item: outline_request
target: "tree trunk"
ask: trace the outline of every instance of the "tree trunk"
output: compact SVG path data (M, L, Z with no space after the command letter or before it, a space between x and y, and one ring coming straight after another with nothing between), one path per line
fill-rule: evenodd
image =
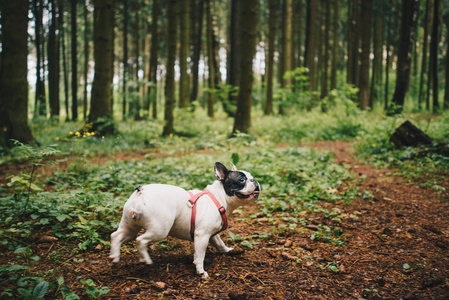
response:
M84 79L83 92L83 120L87 120L88 95L87 90L88 83L89 57L89 52L90 30L90 26L88 20L88 14L87 3L85 3L83 12L84 18L85 31L84 32L84 62L83 75Z
M27 31L28 27L28 0L16 0L12 1L3 1L0 8L2 17L0 20L2 29L2 53L0 69L0 125L2 129L0 133L0 146L11 146L10 139L14 139L27 144L35 144L36 142L31 133L28 123L28 90L27 73L28 35Z
M252 61L256 51L257 34L258 26L259 4L258 0L245 0L241 5L240 18L241 22L240 41L241 50L240 75L239 91L236 115L234 123L233 133L242 132L248 132L251 125L252 86L253 78Z
M192 84L191 101L195 101L198 97L199 77L199 65L201 50L202 33L203 29L204 1L206 0L198 0L198 8L197 23L196 28L194 45L193 50L194 48L192 71Z
M329 58L329 43L330 17L330 0L326 0L325 3L325 18L324 47L323 68L322 88L321 91L321 98L323 98L327 97L328 93L328 80ZM323 109L325 109L324 106Z
M387 18L387 37L385 45L386 51L385 49L386 54L385 71L384 101L384 110L387 111L389 106L388 102L389 96L389 81L390 61L391 57L390 52L392 21L391 13L390 13Z
M330 89L332 90L336 89L337 85L337 67L338 45L338 36L339 4L339 0L335 0L334 4L334 8L332 24L332 43L333 41L332 50L331 70Z
M180 46L179 61L180 68L179 107L182 108L187 108L190 103L190 80L188 72L189 63L188 62L190 55L190 4L188 0L180 1Z
M151 31L151 39L150 60L149 65L150 63L149 80L150 84L148 93L150 96L150 100L152 107L152 115L153 119L157 119L157 75L158 59L159 41L158 22L158 18L160 13L159 4L159 0L153 0L152 20Z
M215 54L213 48L213 31L212 24L213 4L213 0L207 0L206 5L206 20L207 42L207 46L208 68L209 73L208 76L208 107L207 111L210 118L214 117L214 107L215 79L215 75L216 69L215 71L214 56Z
M430 53L430 60L431 66L430 70L432 73L432 83L433 109L433 113L437 113L440 107L438 99L438 90L439 86L438 85L438 44L439 40L438 31L438 26L440 21L439 19L440 15L439 12L440 0L434 0L434 7L432 32L431 36Z
M287 72L292 71L292 20L293 0L284 0L284 5L283 20L284 24L283 27L284 31L283 48L283 62L282 60L283 68L283 87L287 87L287 86L292 84L291 78L285 78L284 75Z
M35 34L36 56L36 80L35 103L35 116L46 116L46 104L45 89L44 72L45 74L44 65L44 55L43 51L44 47L42 28L43 28L43 12L44 8L43 5L42 0L33 0L33 11L35 18Z
M71 62L72 62L71 66L72 68L71 72L72 78L71 77L72 95L72 121L77 121L78 117L78 99L77 97L78 81L77 66L78 68L77 49L77 0L71 0L71 58Z
M307 58L306 65L309 71L309 88L312 92L314 85L315 63L315 48L316 28L315 24L316 18L316 6L317 8L316 0L309 0L309 4L310 8L308 12L308 19L310 16L310 22L307 28L306 27L308 39L306 43Z
M128 29L129 11L128 0L123 0L123 64L122 87L122 119L126 119L127 115L127 111L126 111L128 99L127 100L128 88L127 86L128 82L128 44Z
M267 98L265 108L265 115L273 115L273 73L275 44L276 28L277 11L278 5L277 0L269 0L269 23L268 44L267 67L266 72L266 76L267 88L266 86Z
M371 23L373 4L373 0L362 0L361 15L361 19L362 23L360 25L362 26L361 31L361 39L362 47L360 71L360 84L359 101L360 107L363 111L369 107L369 77L370 55L371 28Z
M57 42L56 31L58 27L57 10L55 0L50 0L49 3L51 7L51 19L49 29L49 34L47 46L48 46L48 76L49 94L49 98L50 116L58 121L59 121L60 108L59 101L59 45Z
M449 109L449 11L446 11L445 16L444 14L444 19L446 26L446 46L447 46L446 50L445 71L445 87L444 102L443 106L444 110L445 110Z
M112 118L111 112L112 110L112 101L111 88L113 72L112 68L113 50L113 42L112 44L114 27L114 0L94 0L94 37L93 35L94 45L95 73L92 88L90 114L89 121L92 122L96 121L101 118Z
M423 40L422 53L421 68L420 79L419 88L418 103L418 107L421 108L421 103L423 102L424 94L424 75L426 74L427 70L427 56L428 34L428 29L430 8L431 0L427 0L426 3L426 7L424 19L423 24L424 29Z
M174 118L173 114L174 106L174 101L175 93L174 95L175 84L174 79L175 73L174 69L175 65L176 54L177 38L177 15L176 10L177 0L167 0L167 21L168 19L167 28L167 60L166 73L165 96L165 114L164 118L166 122L163 131L163 135L167 136L174 133Z
M419 0L402 0L402 19L400 29L398 51L397 74L395 90L392 101L396 105L395 112L397 113L402 111L404 103L405 95L409 86L410 75L411 55L417 22L417 15Z
M239 82L239 70L241 53L239 52L240 50L239 27L240 29L239 20L239 15L240 6L241 1L237 0L232 0L231 3L230 29L229 38L229 58L227 78L227 84L233 87L238 86ZM231 91L228 96L230 104L229 106L234 108L233 112L225 106L226 112L233 117L235 115L235 106L237 99L236 95Z
M69 96L68 72L67 63L66 53L65 40L65 32L63 24L64 24L64 12L63 1L59 1L59 18L60 38L59 38L61 45L62 58L63 72L64 92L64 96L65 110L66 116L65 120L67 123L70 119Z

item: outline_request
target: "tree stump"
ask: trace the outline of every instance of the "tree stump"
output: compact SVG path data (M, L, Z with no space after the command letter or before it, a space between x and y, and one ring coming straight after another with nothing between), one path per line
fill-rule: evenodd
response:
M418 146L431 144L434 140L431 138L418 128L411 123L411 122L407 120L401 125L397 128L391 137L390 140L397 148L405 146Z

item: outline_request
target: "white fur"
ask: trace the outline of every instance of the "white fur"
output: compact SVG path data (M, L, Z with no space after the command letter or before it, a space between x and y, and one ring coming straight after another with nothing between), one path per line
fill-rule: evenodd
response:
M191 240L190 231L191 207L189 203L190 195L186 190L176 186L160 184L151 184L140 187L140 191L136 190L125 204L121 221L118 230L111 235L111 248L110 257L115 264L120 261L120 247L122 243L135 238L142 227L146 231L136 239L141 263L153 264L146 248L150 242L157 242L169 236L175 237L186 240ZM197 201L197 211L194 238L194 262L197 272L204 278L209 277L203 266L207 246L209 242L220 252L228 252L234 249L226 246L217 233L222 229L222 219L216 206L209 196L205 195ZM234 209L254 199L252 195L247 199L241 199L235 196L229 197L224 191L222 182L218 180L206 187L226 209L226 214L228 218ZM243 193L252 193L256 187L254 180L249 173L245 171L245 175L249 178ZM193 190L194 195L201 190Z

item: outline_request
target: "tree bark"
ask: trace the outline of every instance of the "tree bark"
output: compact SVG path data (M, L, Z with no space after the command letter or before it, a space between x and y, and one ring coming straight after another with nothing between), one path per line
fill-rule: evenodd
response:
M284 75L287 72L292 71L292 20L293 0L284 0L284 5L283 20L284 24L283 27L284 31L283 48L283 62L282 60L283 68L283 87L286 87L292 83L291 78L285 78Z
M129 14L128 10L129 8L128 4L128 0L123 0L123 64L122 87L122 118L126 120L127 114L127 104L128 100L127 99L128 89L127 84L128 80L128 26Z
M192 90L190 99L193 101L197 100L198 96L199 78L199 65L201 50L202 33L203 29L204 1L206 0L198 0L198 11L196 30L195 35L193 60L192 71Z
M445 70L445 90L443 107L445 111L446 110L449 109L449 11L446 11L446 14L444 15L444 19L446 26L446 44L447 48L446 49Z
M78 88L78 74L77 67L78 69L77 48L77 0L71 0L71 64L72 70L71 70L72 102L72 121L77 121L78 117L78 98L77 94Z
M188 0L180 1L180 44L179 63L180 67L179 108L187 108L190 103L190 80L188 72L189 65L188 60L190 56L190 4Z
M164 118L166 123L163 129L163 135L167 136L174 133L174 118L173 114L174 106L174 101L175 93L174 95L175 84L174 79L175 71L174 71L176 55L177 35L177 23L176 8L177 0L167 0L167 21L168 19L167 28L167 56L165 94L165 114Z
M214 117L214 103L215 99L214 95L215 91L215 72L214 55L215 55L213 47L213 38L214 40L213 33L212 23L213 5L213 0L207 0L206 5L206 15L207 47L208 69L209 72L208 77L208 100L207 111L210 118Z
M433 107L433 113L437 113L440 107L438 99L438 87L439 89L438 82L438 43L439 41L438 30L440 20L439 19L440 15L439 12L440 0L434 0L434 13L431 38L430 51L430 60L431 66L430 70L432 73L432 85Z
M309 88L311 92L314 86L315 62L315 48L316 28L315 24L316 18L316 6L317 8L316 0L309 0L308 19L310 18L310 23L306 25L309 26L306 28L307 32L308 41L306 41L306 45L307 57L306 66L309 70L308 75L309 73Z
M397 73L396 86L392 101L396 106L394 113L402 112L405 96L409 86L411 59L411 55L417 22L417 13L419 5L419 0L402 0L402 16L399 39L398 52Z
M239 20L239 15L240 6L241 1L237 0L232 0L231 3L230 29L229 38L229 59L227 77L227 84L234 87L238 86L239 82L239 70L241 53L239 52L240 50L239 27L240 29ZM237 98L235 94L231 92L228 97L231 104L230 106L235 108ZM230 115L235 115L235 111L231 111L227 110L226 112Z
M321 98L323 98L327 97L328 93L328 81L329 59L329 34L331 17L330 16L330 0L326 0L325 3L325 18L324 47L323 68L322 88L321 91Z
M96 121L101 118L111 118L112 102L111 88L113 72L112 68L113 50L112 44L114 25L114 0L94 0L94 49L95 71L94 79L92 88L91 99L90 114L89 121L92 122Z
M265 108L265 115L271 115L274 113L273 110L273 74L275 43L276 29L277 9L278 7L277 0L269 0L269 23L268 44L267 67L266 72L266 76L267 88L266 86L267 98Z
M333 41L332 50L331 70L330 89L332 90L336 89L337 85L337 68L338 46L338 31L339 9L339 0L335 0L334 4L334 8L332 24L332 43Z
M68 73L67 66L66 49L65 44L66 46L65 39L65 32L63 24L64 24L64 10L63 1L59 1L59 20L60 38L59 38L61 45L62 58L63 72L64 94L65 111L66 115L65 121L68 122L70 119L69 95Z
M58 22L56 2L55 0L50 0L49 3L51 7L51 17L49 29L49 34L47 46L48 46L48 76L49 94L49 98L50 116L58 121L59 121L60 108L59 99L59 45L57 41L56 31L58 27Z
M426 2L426 6L424 19L423 24L424 29L423 38L422 54L421 67L420 79L419 88L418 103L420 109L421 106L422 101L423 103L424 93L424 76L427 72L427 57L428 35L428 30L430 7L431 0L427 0Z
M158 60L159 40L158 21L160 12L159 5L159 0L153 0L152 20L151 31L151 39L150 60L149 65L150 63L149 80L150 84L148 92L150 96L150 100L152 107L152 115L153 119L157 119L157 76Z
M87 3L85 3L83 12L85 29L84 34L84 58L83 75L84 79L83 92L83 120L87 120L88 97L87 86L88 88L88 81L89 59L89 53L90 29L90 25L88 19L88 14Z
M0 135L0 146L11 146L10 139L14 139L27 144L35 144L36 142L31 133L28 123L28 88L27 75L28 35L27 31L28 25L28 0L16 0L12 1L3 1L1 5L2 47L2 53L0 69L0 128L2 128Z
M42 0L33 0L33 11L35 18L35 35L36 57L36 73L35 108L35 116L42 116L46 117L46 106L45 87L44 72L45 74L44 65L44 55L43 51L44 47L42 28L43 28L43 4Z
M258 26L259 4L258 0L245 0L241 5L240 18L241 22L240 43L242 49L241 53L242 53L240 65L240 76L239 91L236 115L234 123L233 133L242 132L248 132L251 125L252 85L253 80L252 61L256 51L257 34Z
M370 55L371 28L371 20L372 16L373 0L362 0L361 15L361 22L362 47L360 71L360 84L359 101L360 107L363 111L369 107L369 77Z

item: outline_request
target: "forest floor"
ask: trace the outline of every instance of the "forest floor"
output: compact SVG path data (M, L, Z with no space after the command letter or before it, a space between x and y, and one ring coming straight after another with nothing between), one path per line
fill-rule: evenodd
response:
M209 246L204 267L211 277L205 281L196 275L192 264L193 248L191 243L170 238L164 243L151 246L149 250L155 265L149 266L139 264L134 241L122 246L122 261L113 268L108 258L109 249L98 247L94 251L78 253L74 258L64 254L70 252L71 245L50 241L35 245L37 254L42 258L34 271L54 269L64 275L65 283L74 292L81 296L87 297L78 278L88 276L99 286L108 286L111 292L99 297L105 299L152 299L156 298L179 299L374 299L449 299L449 180L439 184L447 189L444 193L421 187L420 182L409 182L399 176L391 169L377 169L354 158L350 142L315 142L303 146L321 149L332 149L337 163L350 166L360 190L367 190L375 197L355 199L349 203L327 203L322 205L330 211L335 210L342 214L339 220L324 218L322 213L307 215L308 224L289 231L275 230L290 217L286 212L273 213L272 217L256 216L261 211L256 207L245 207L231 218L229 230L245 239L255 235L260 237L251 249L237 243L233 252L221 255ZM344 234L344 246L309 238L313 233L321 232L323 226L336 227ZM58 263L48 256L54 249L60 249L61 256ZM0 256L0 265L6 264L8 259L14 260L15 253ZM229 247L234 243L225 239ZM131 159L128 152L126 158Z

